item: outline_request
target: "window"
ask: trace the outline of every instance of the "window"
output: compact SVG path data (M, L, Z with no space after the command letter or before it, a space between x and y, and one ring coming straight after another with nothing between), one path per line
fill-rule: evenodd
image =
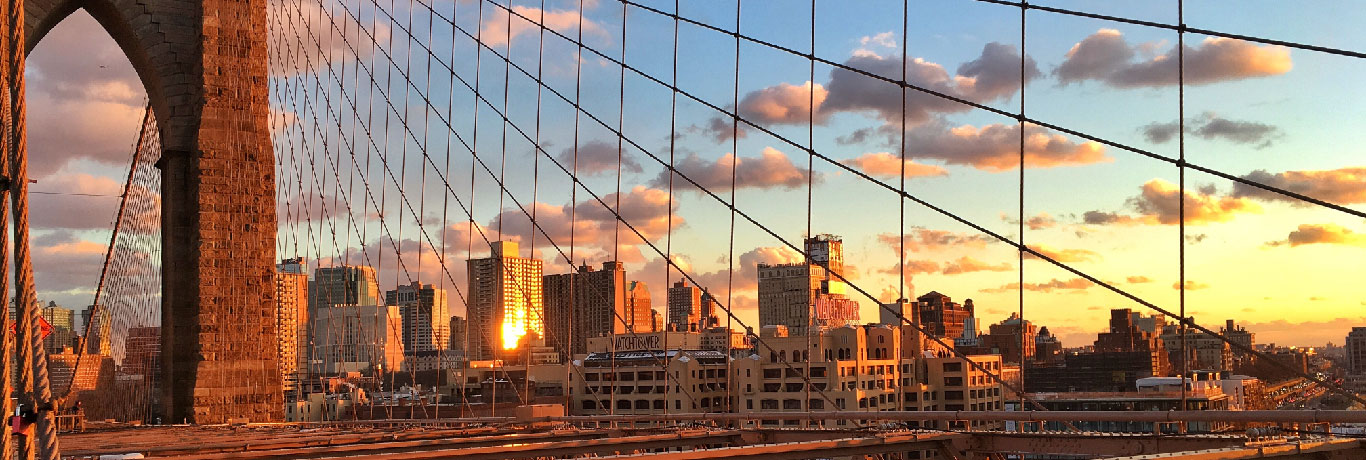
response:
M665 408L665 401L661 399L662 400L654 400L652 403L653 409L658 410L664 410Z
M962 362L944 362L943 365L943 370L946 372L962 372Z
M803 391L804 383L786 383L784 391L790 392L794 392Z
M635 409L640 410L648 410L650 407L650 400L636 400L635 403Z
M778 410L778 400L774 399L765 399L760 401L761 410Z
M779 391L781 387L781 383L764 383L763 386L763 392L775 392Z
M587 381L598 381L599 379L599 374L595 373L588 373L584 375L584 380Z
M960 390L954 391L944 391L946 401L947 400L956 400L960 401L963 400L964 392Z
M627 400L618 400L615 407L619 410L630 410L632 406L631 401Z
M801 401L796 399L784 399L783 402L783 410L802 410Z
M753 404L753 399L747 399L746 402L746 407L749 411L754 409Z
M782 370L774 368L775 369L763 369L763 377L766 379L774 379L782 377Z
M915 393L906 393L905 395L906 401L911 402L916 402L917 400L917 394Z
M813 367L811 370L811 376L819 378L826 376L826 368L822 367Z
M963 386L963 377L944 377L944 386Z
M808 401L808 405L810 410L824 410L824 399L812 399Z

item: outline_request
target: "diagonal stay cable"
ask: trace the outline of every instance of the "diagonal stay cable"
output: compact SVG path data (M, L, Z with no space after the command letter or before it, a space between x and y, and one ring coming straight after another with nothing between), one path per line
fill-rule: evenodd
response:
M605 54L584 45L589 50L601 57L628 68L644 77L730 116L734 116L747 124L789 144L798 149L805 151L861 178L902 196L991 237L1074 274L1164 315L1183 322L1200 331L1217 338L1235 348L1263 359L1270 359L1269 355L1228 338L1177 314L1156 305L1073 267L1017 242L897 188L874 178L863 172L839 162L726 110L720 108L652 76L617 61ZM972 105L1013 118L1040 125L1119 147L1184 167L1198 170L1319 205L1366 218L1366 213L1312 198L1290 191L1234 176L1177 159L1171 159L1167 157L1045 123L1030 120L1026 117L973 103L902 82L898 82L844 66L842 67L907 88L931 93ZM1279 361L1271 360L1275 364L1364 404L1366 400L1361 398L1337 385L1295 369ZM642 6L638 7L705 27L730 35L734 33L669 13ZM627 141L676 173L683 175L628 138ZM621 134L593 115L584 113L617 135ZM751 41L786 50L781 47L750 38ZM566 40L573 41L552 29L546 29ZM791 50L795 54L812 59L820 59ZM724 204L724 200L712 193L713 198ZM787 243L790 248L801 251L797 246ZM876 301L875 297L865 291L865 295ZM553 93L558 94L553 88L546 87ZM828 64L841 66L832 62L822 61ZM519 14L509 8L510 14Z
M1174 158L1044 121L989 106L963 98L888 77L759 39L734 33L702 22L663 11L628 0L618 0L624 1L636 7L727 35L736 36L751 42L870 78L955 102L1015 120L1021 121L1079 137L1157 160L1207 173L1218 177L1359 217L1366 218L1366 211L1357 210L1289 190L1226 173L1222 171L1192 163L1179 158ZM808 149L758 124L741 118L746 124L802 150ZM675 87L676 91L720 112L732 116L729 111L697 98ZM632 70L646 78L668 87L673 87L656 78L628 66ZM625 65L589 47L589 50L618 65ZM854 170L817 153L815 155L847 170Z
M1016 2L1004 0L973 0L978 2L1010 6L1025 9L1033 9L1058 14L1089 18L1169 30L1187 33L1192 33L1273 45L1357 58L1366 58L1366 53L1324 46L1219 31L1186 26L1182 20L1176 25L1159 22L1087 12L1057 7L1052 7L1024 2Z

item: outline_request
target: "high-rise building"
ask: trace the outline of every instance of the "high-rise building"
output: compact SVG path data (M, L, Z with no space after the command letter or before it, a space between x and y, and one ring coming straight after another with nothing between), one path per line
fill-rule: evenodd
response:
M105 356L109 356L112 350L110 329L112 325L108 309L102 306L97 309L94 304L81 311L81 323L87 329L82 332L85 338L86 353Z
M643 281L630 281L626 289L625 306L626 314L622 316L628 323L624 326L628 332L635 332L639 333L655 331L654 312L648 287Z
M841 277L844 269L841 238L834 235L823 234L805 239L805 247L811 263L801 262L789 264L758 264L758 274L759 318L761 326L785 325L791 335L806 335L809 327L835 327L856 323L858 319L858 303L845 295L846 285Z
M952 301L950 297L934 290L917 298L916 307L919 311L919 317L922 325L928 333L941 338L953 338L962 337L967 321L975 316L972 300L968 299L961 305Z
M624 264L615 261L603 262L601 271L582 263L574 273L543 276L546 298L547 344L560 352L562 361L585 350L587 338L626 332L627 322L633 321L627 308L626 287Z
M714 301L706 291L690 284L685 280L678 280L667 291L667 302L668 326L677 331L687 331L702 330L712 326L715 319Z
M468 326L466 319L460 316L451 316L449 323L450 338L448 348L450 350L459 350L463 352L466 348L466 333Z
M59 306L54 302L49 302L47 306L41 307L40 312L41 316L51 325L56 329L64 329L70 331L74 331L74 318L75 314L74 310Z
M343 265L332 267L320 267L315 270L314 278L310 284L308 306L311 311L336 305L379 305L381 301L374 267Z
M275 276L276 286L276 333L278 353L278 364L284 391L289 392L296 388L298 383L307 370L308 350L308 325L309 319L307 262L302 258L283 259L278 265Z
M1255 334L1240 326L1236 326L1234 320L1228 319L1224 328L1220 331L1222 335L1231 341L1249 349L1255 348ZM1246 364L1251 362L1254 355L1241 347L1232 347L1233 360L1235 365Z
M385 305L398 306L403 320L404 351L410 354L441 349L447 342L450 335L450 317L446 291L427 284L413 282L408 285L401 285L393 290L385 291Z
M519 244L511 241L499 241L491 244L491 254L489 258L467 260L468 280L467 298L471 349L466 352L473 359L483 360L496 359L503 350L518 348L525 339L536 345L542 344L545 332L542 290L542 260L518 257Z
M978 337L978 344L971 350L960 350L970 354L998 354L1002 356L1003 362L1010 364L1019 364L1021 359L1021 347L1024 347L1024 359L1032 361L1038 359L1036 350L1038 331L1036 326L1027 320L1021 320L1017 313L1012 313L1009 318L1000 323L989 326L988 334L983 334Z
M1362 375L1366 374L1366 327L1353 327L1351 332L1347 336L1345 342L1345 348L1347 353L1348 373L1358 375Z
M60 306L53 302L49 302L47 306L40 308L41 316L54 328L49 335L43 339L45 351L49 354L61 353L66 348L75 348L78 337L75 331L75 311Z
M1217 371L1233 369L1233 352L1230 345L1217 336L1192 329L1185 330L1185 342L1183 355L1182 336L1180 328L1164 328L1159 336L1169 356L1168 360L1175 370L1181 370L1189 360L1188 370L1210 370Z
M133 327L128 329L125 350L125 356L119 369L120 374L128 376L141 376L145 382L155 385L159 383L161 363L161 327Z
M879 324L894 326L900 326L904 323L901 318L896 315L899 314L907 320L914 321L915 317L918 312L913 307L915 304L904 299L899 299L895 302L887 303L879 305Z
M311 370L329 374L352 372L400 371L404 356L402 345L401 319L398 307L369 305L334 305L330 307L317 310L311 318L313 343L312 358L315 363Z

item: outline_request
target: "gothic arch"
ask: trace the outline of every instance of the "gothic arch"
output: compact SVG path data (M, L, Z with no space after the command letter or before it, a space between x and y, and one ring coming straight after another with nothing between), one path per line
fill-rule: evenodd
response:
M274 270L276 221L274 156L270 145L265 0L25 0L26 52L31 52L45 34L80 7L86 9L123 50L143 84L157 120L163 149L158 166L162 172L162 368L163 412L170 422L221 423L231 420L276 421L283 417L283 401L274 343L275 287Z

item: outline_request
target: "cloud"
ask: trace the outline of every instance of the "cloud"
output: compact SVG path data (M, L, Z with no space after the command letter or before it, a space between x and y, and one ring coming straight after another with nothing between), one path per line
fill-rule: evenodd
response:
M1353 204L1366 203L1366 167L1350 167L1332 170L1319 170L1287 171L1273 174L1259 169L1241 177L1248 180L1338 204ZM1297 199L1241 183L1234 183L1233 196L1254 198L1267 201L1283 201L1299 204L1303 204Z
M60 173L40 179L29 187L33 191L48 191L64 193L106 195L100 197L61 195L30 194L33 210L30 215L32 227L42 229L71 229L76 230L111 229L119 204L119 195L124 191L121 183L109 177L78 173Z
M1205 140L1223 140L1237 144L1252 145L1259 149L1270 146L1274 140L1284 134L1280 129L1272 125L1250 121L1242 121L1223 118L1211 113L1206 113L1201 116L1187 120L1185 128L1186 132ZM1146 124L1140 130L1147 140L1154 143L1165 143L1175 138L1179 125L1175 122Z
M898 47L895 41L895 34L891 31L886 31L870 36L862 36L859 41L861 46L867 47L870 43L877 46L894 49Z
M905 79L909 84L977 103L1008 99L1020 88L1020 57L1013 46L993 42L985 45L979 57L959 65L956 75L950 75L941 65L916 58L905 63ZM902 113L901 88L844 68L837 68L831 71L830 83L825 88L830 92L820 110L833 114L837 112L870 112L890 124L899 125ZM969 110L970 106L919 91L907 90L905 102L906 121L913 124L928 120L934 113L955 113ZM844 64L848 67L897 81L902 80L902 61L899 57L884 58L868 52L850 57ZM1026 63L1026 75L1031 78L1042 75L1031 58Z
M504 46L526 33L539 31L542 23L548 28L572 36L571 32L576 30L582 22L583 35L595 35L606 38L611 36L601 25L585 16L581 17L576 9L561 9L544 11L539 8L524 6L512 6L512 10L522 17L511 16L505 8L494 8L488 19L484 21L479 32L480 39L490 47Z
M1210 287L1210 285L1192 280L1186 280L1185 285L1185 290L1189 291L1206 289ZM1172 289L1181 289L1182 285L1178 282L1172 284Z
M613 245L616 240L621 246L621 258L639 255L638 245L640 240L631 229L623 225L618 230L616 214L591 197L580 202L573 208L568 204L560 206L543 203L535 203L536 222L540 229L534 229L527 215L517 208L508 208L482 228L496 229L498 220L502 219L503 234L488 230L489 237L521 241L524 245L530 242L535 231L536 248L552 250L547 255L553 259L561 256L552 249L551 241L567 254L571 243L581 251L588 249L599 251L594 256L611 257L615 252ZM674 213L672 220L673 229L685 224L684 219L676 214L678 207L677 199L671 203L667 191L641 186L637 186L620 194L620 216L650 241L657 241L667 233L670 227L670 212ZM611 207L616 205L618 195L614 192L603 196L601 200ZM456 225L462 232L466 225ZM481 241L476 234L476 242Z
M1044 256L1063 263L1076 262L1099 262L1101 258L1100 254L1093 251L1082 249L1058 249L1047 245L1038 244L1027 246ZM1033 255L1026 253L1026 258L1033 258Z
M1183 198L1178 198L1180 192L1178 186L1160 179L1153 179L1143 185L1139 196L1129 199L1128 203L1140 213L1154 219L1161 224L1170 225L1178 223L1183 200L1185 208L1185 223L1195 225L1230 221L1237 213L1246 212L1256 213L1261 211L1260 206L1248 200L1232 196L1216 197L1212 191L1187 188Z
M577 167L577 173L585 175L594 175L609 173L615 174L619 163L623 173L629 172L638 173L643 171L642 167L629 151L619 150L617 146L601 140L590 140L579 145L576 153L574 148L570 147L562 150L558 156L559 162L568 168Z
M1099 225L1175 225L1180 220L1181 206L1180 190L1178 186L1161 179L1152 179L1140 187L1140 194L1125 201L1128 206L1137 212L1137 216L1103 211L1088 211L1083 214L1083 223ZM1217 196L1214 187L1187 188L1184 195L1186 224L1198 225L1231 221L1238 213L1260 213L1262 209L1258 204L1235 193L1231 196Z
M739 104L739 115L748 120L763 124L783 123L788 124L805 124L812 120L812 108L814 103L816 123L823 123L828 114L819 110L828 96L828 92L821 84L814 84L813 94L813 83L809 81L801 85L793 85L785 83L755 91L746 94Z
M1140 284L1149 283L1153 281L1153 280L1145 276L1128 276L1126 279L1127 282L1131 284Z
M1052 292L1056 290L1069 291L1078 291L1087 289L1095 284L1081 278L1074 278L1067 280L1063 280L1053 279L1047 282L1041 283L1024 283L1024 289L1028 291L1043 292ZM1014 292L1020 289L1020 283L1010 283L997 288L983 289L981 291L987 293L993 293Z
M272 76L287 76L319 69L334 62L358 58L367 59L375 52L372 43L387 43L391 34L390 25L376 20L369 24L361 24L355 21L350 14L339 12L334 15L320 3L293 2L286 0L270 0L267 5L271 25L268 29L270 72Z
M1032 230L1040 230L1050 228L1057 226L1059 222L1047 212L1040 212L1040 213L1025 220L1025 225ZM1011 218L1003 212L1001 215L1001 219L1006 222L1012 224L1018 224L1019 220Z
M878 235L878 240L899 254L903 246L909 252L934 251L949 247L981 248L997 240L987 235L960 233L944 230L915 228L903 235L884 233Z
M916 163L910 160L903 161L898 157L888 152L877 152L875 153L866 153L856 158L842 161L842 163L856 168L871 176L886 179L895 178L902 175L904 170L904 176L908 178L930 176L944 176L948 174L947 170L939 166Z
M913 290L914 286L913 280L916 275L932 273L936 272L940 270L940 266L937 262L930 260L906 259L904 263L890 266L878 271L881 273L893 275L903 275L903 281L906 287Z
M719 116L715 116L708 119L705 125L693 125L688 128L688 133L698 133L702 134L718 143L724 142L733 138L742 139L746 137L747 131L743 123L737 123L733 124L733 120L729 117L723 118Z
M987 171L996 172L1011 170L1020 165L1020 133L1018 124L993 124L980 127L965 125L949 128L941 122L924 125L908 130L906 139L908 151L915 152L915 157L922 159L936 159L952 165L964 165ZM1114 161L1106 155L1102 144L1090 141L1076 143L1064 136L1035 125L1025 125L1024 164L1031 168L1044 168L1062 166L1075 166Z
M765 189L776 188L795 189L807 186L809 170L796 166L786 154L771 147L767 147L762 150L760 158L746 157L737 158L732 154L728 153L714 162L690 155L675 164L675 168L683 175L697 182L702 187L714 191L730 189L733 169L736 188L750 188ZM667 186L670 172L666 170L661 172L651 183L657 187ZM683 180L674 180L675 189L694 188L693 184Z
M145 89L125 54L85 10L78 10L49 32L30 55L28 62L27 94L29 158L29 176L39 178L56 173L73 160L84 159L111 166L127 167L131 154L131 146L137 139L146 101Z
M1316 321L1292 322L1282 319L1265 322L1246 322L1242 324L1247 330L1256 332L1258 341L1262 343L1275 343L1280 345L1319 346L1329 343L1341 344L1343 339L1351 330L1353 325L1358 325L1366 323L1366 316L1361 317L1325 319Z
M32 260L36 285L44 292L65 291L84 288L93 290L93 286L97 283L100 269L103 263L107 249L107 243L100 243L79 238L68 232L59 232L40 236L36 235L32 238L33 245Z
M1269 246L1279 246L1288 245L1292 247L1311 244L1331 244L1351 246L1366 247L1366 234L1360 234L1338 225L1329 223L1330 224L1300 224L1296 230L1290 232L1286 240L1272 241L1265 244Z
M823 85L810 82L797 85L784 83L746 93L742 101L740 113L758 123L806 124L810 121L811 87L815 88L815 123L824 123L837 113L869 113L881 119L889 126L899 126L903 111L902 88L884 81L870 78L858 72L841 67L831 70L829 82ZM1013 46L993 42L985 45L979 57L959 66L955 75L950 75L942 65L916 58L904 63L905 80L910 84L951 96L979 103L1011 98L1020 88L1020 56ZM906 123L916 124L928 120L935 114L965 112L970 106L919 91L909 90L905 92L904 110ZM903 80L903 63L900 57L882 57L864 48L844 62L844 66L895 81ZM1026 74L1032 78L1042 75L1031 58L1026 61ZM881 34L867 38L868 43L890 43L891 36Z
M1170 86L1178 84L1178 65L1180 61L1176 47L1161 55L1146 59L1135 60L1139 47L1129 45L1120 32L1113 29L1101 29L1076 44L1066 53L1064 62L1052 71L1062 84L1094 80L1119 88L1152 87ZM1197 85L1284 74L1293 67L1289 49L1273 45L1260 46L1245 41L1219 37L1208 37L1195 46L1186 46L1184 53L1185 65L1184 84Z
M1013 268L1011 264L1005 262L993 265L967 256L963 256L956 260L952 261L945 265L942 274L947 275L952 275L984 271L999 272L1009 271Z

